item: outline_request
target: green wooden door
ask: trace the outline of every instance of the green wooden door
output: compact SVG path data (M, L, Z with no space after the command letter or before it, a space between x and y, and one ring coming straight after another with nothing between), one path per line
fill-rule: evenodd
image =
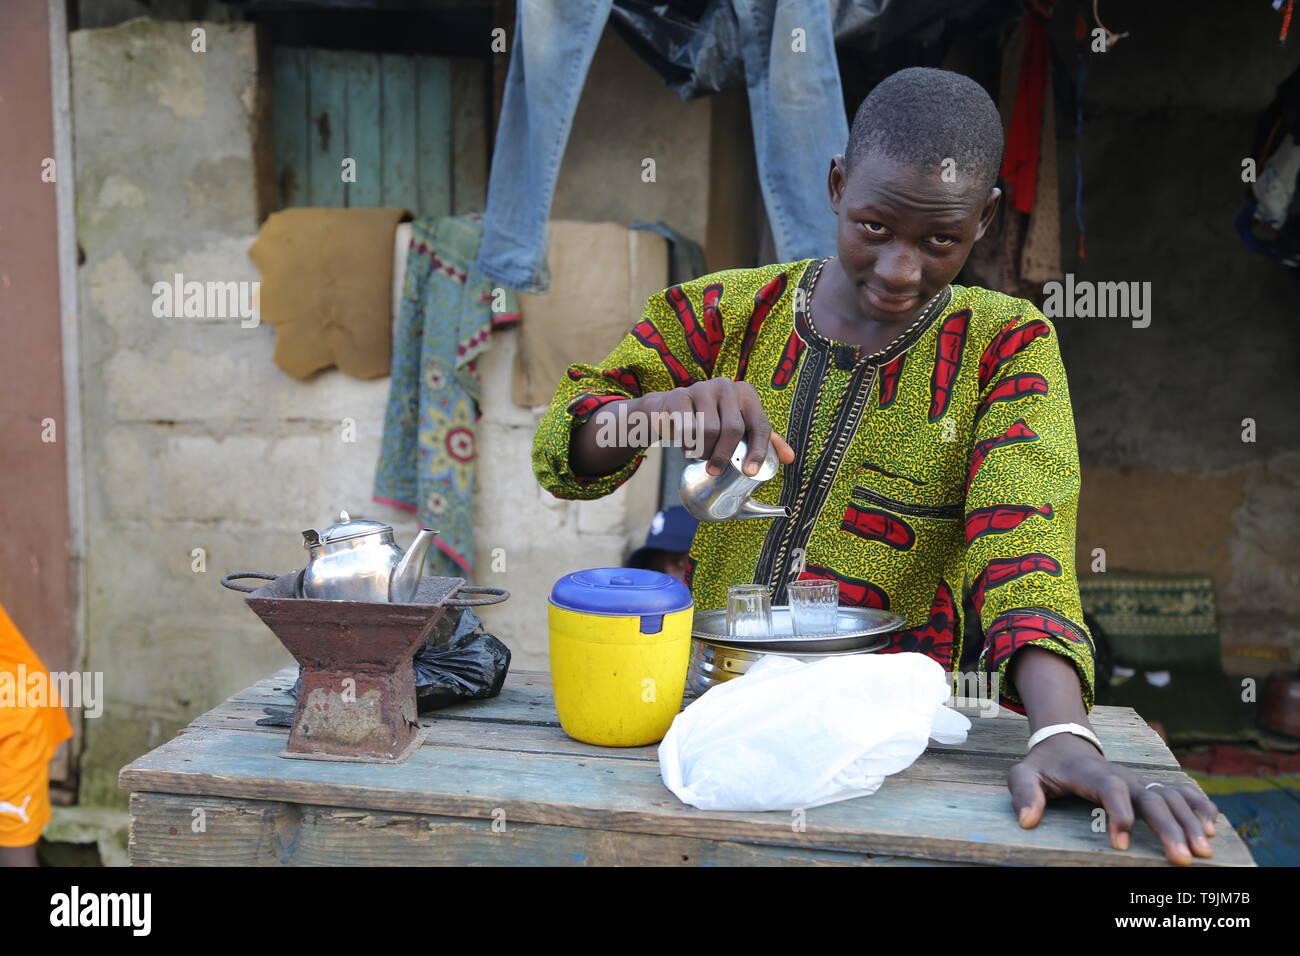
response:
M421 217L483 211L486 203L487 163L486 70L482 60L279 46L273 52L273 134L278 208L289 206L359 207L403 206Z

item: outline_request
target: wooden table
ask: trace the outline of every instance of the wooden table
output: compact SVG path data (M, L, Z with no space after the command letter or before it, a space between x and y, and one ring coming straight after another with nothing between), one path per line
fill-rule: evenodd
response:
M610 750L573 741L558 726L547 673L512 671L499 698L452 707L420 720L429 731L427 743L403 765L379 765L282 759L288 729L257 727L265 705L292 705L288 693L297 669L288 667L201 716L171 741L123 768L119 784L130 792L130 858L135 865L526 864L540 865L949 864L1163 865L1165 856L1151 830L1139 823L1129 852L1113 851L1104 833L1094 833L1092 808L1080 800L1054 801L1039 828L1022 831L1013 815L1006 783L1008 769L1025 750L1026 720L1008 711L973 721L968 741L960 747L935 745L873 795L806 811L802 824L791 812L733 813L701 811L680 803L660 780L656 746ZM1090 718L1110 757L1165 783L1190 782L1159 738L1130 708L1096 707ZM1220 814L1211 865L1253 865L1248 849Z

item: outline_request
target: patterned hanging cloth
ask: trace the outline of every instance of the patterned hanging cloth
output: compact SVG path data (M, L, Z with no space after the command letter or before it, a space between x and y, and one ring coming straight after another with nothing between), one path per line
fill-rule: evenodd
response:
M498 288L470 266L477 254L483 231L483 215L477 213L458 216L422 218L413 221L393 354L390 391L373 494L378 502L416 511L423 526L437 529L437 555L431 551L425 573L443 576L472 575L476 433L481 387L475 360L490 347L493 328L519 320L518 300L512 290Z

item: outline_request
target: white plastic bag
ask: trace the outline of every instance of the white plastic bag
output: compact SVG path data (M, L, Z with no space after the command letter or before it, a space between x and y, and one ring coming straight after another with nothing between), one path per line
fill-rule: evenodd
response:
M770 655L757 662L745 675L712 688L677 716L658 749L663 783L682 801L703 810L752 811L810 808L874 793L887 775L904 770L922 753L929 738L948 744L964 743L970 719L944 706L951 694L945 672L937 662L919 653L844 656L808 663Z

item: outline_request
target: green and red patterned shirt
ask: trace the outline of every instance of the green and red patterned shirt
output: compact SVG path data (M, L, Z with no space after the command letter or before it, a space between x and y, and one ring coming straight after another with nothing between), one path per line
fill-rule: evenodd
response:
M698 609L723 608L728 585L755 582L771 585L773 604L785 604L786 584L801 577L831 577L840 583L841 603L888 609L906 618L906 628L892 636L889 650L922 652L954 672L961 658L963 595L968 588L987 636L980 667L999 671L1001 702L1022 708L1006 667L1020 646L1036 646L1061 654L1076 665L1088 709L1094 700L1093 641L1083 621L1074 565L1075 530L1080 477L1071 403L1054 327L1030 302L980 288L949 286L917 325L875 354L823 337L809 321L806 307L822 258L718 272L669 288L648 299L642 318L604 362L571 365L535 435L532 466L541 485L561 499L591 499L606 496L628 479L644 459L642 452L613 474L594 478L575 477L568 460L571 431L606 403L721 376L753 384L773 426L795 449L797 458L757 491L755 500L789 507L791 517L700 524L689 557L689 580Z

